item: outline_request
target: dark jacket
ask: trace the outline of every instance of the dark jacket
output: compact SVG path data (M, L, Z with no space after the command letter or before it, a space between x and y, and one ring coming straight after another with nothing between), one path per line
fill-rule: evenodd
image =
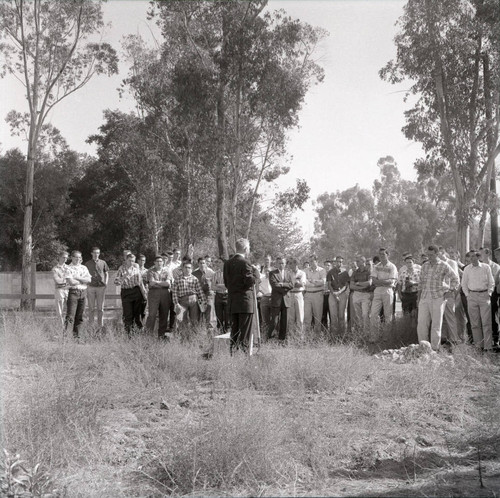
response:
M281 307L282 300L287 308L290 306L290 296L289 292L294 286L292 279L289 272L285 269L285 277L283 280L281 277L281 271L277 269L269 272L269 281L272 289L271 300L271 307Z
M223 270L224 283L228 291L228 301L229 309L231 314L246 313L255 313L255 307L254 286L258 281L258 277L257 273L252 267L249 261L240 255L238 253L225 262Z

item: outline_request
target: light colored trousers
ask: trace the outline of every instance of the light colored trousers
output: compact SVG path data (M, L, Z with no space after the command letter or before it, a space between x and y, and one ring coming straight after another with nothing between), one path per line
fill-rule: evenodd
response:
M492 333L491 300L488 292L469 292L467 297L468 311L471 322L474 346L478 348L483 348L486 350L493 348Z
M288 330L291 331L295 328L297 330L302 334L303 330L304 318L304 296L302 292L290 292L290 306L287 311Z
M440 298L436 299L428 298L421 299L418 305L418 314L417 333L419 342L424 341L429 341L429 329L430 331L430 342L433 349L438 350L441 343L441 331L444 312L446 304L446 300Z
M97 318L98 326L101 327L103 326L103 320L106 286L90 286L90 284L87 288L87 295L89 314L89 323L91 326L94 322L95 314L96 309L97 311Z
M330 332L334 335L339 335L345 331L346 323L346 310L348 298L348 291L343 291L340 295L336 296L330 293L329 298L330 324Z
M379 316L380 311L383 307L385 321L385 325L389 324L392 319L393 304L394 292L392 288L388 287L377 287L374 292L371 306L370 315L371 324L370 331L371 340L375 340L377 337L379 328L381 324Z
M314 330L320 330L321 326L322 313L323 309L323 297L324 293L323 291L315 292L305 292L304 299L304 322L307 327L311 327L311 322L314 317Z
M64 308L67 302L68 296L68 289L57 289L56 287L54 295L55 301L56 314L60 321L63 327L65 326L65 318L66 312Z
M366 333L370 330L370 311L372 300L371 292L367 292L353 291L353 300L354 316L357 327L361 329Z

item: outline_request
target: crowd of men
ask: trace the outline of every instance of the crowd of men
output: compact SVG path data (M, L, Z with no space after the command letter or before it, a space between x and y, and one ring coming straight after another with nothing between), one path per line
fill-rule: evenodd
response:
M252 265L248 259L250 248L247 239L239 239L236 245L236 253L226 261L208 255L197 258L196 264L187 256L182 258L179 250L168 251L156 256L152 266L146 267L146 256L123 250L123 263L118 269L114 283L120 285L124 327L128 334L145 329L163 338L182 327L192 329L193 325L200 324L220 333L231 331L232 346L247 348L251 329L257 321L261 341L275 340L283 345L291 333L300 337L323 330L334 340L342 338L348 330L357 330L371 343L378 342L395 316L396 295L401 302L402 312L417 322L418 341L429 341L434 350L438 350L443 340L441 331L446 330L447 341L452 344L471 343L482 350L491 351L498 347L498 298L500 294L500 266L491 260L491 251L487 248L469 251L462 264L458 251L432 245L417 259L410 253L403 254L404 264L399 270L389 259L389 252L382 247L374 257L357 256L346 265L341 255L320 264L314 254L301 263L295 258L266 256L260 265ZM53 270L57 314L65 331L79 338L87 302L89 325L103 328L105 294L109 276L109 267L100 257L100 248L93 247L89 261L82 265L82 252L72 251L70 264L66 264L69 254L62 251Z

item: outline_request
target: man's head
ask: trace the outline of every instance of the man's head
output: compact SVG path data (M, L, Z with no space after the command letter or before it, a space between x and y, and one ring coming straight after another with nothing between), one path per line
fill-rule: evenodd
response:
M216 257L214 260L213 265L214 263L214 268L217 272L217 270L222 270L224 265L224 264L223 260L219 257Z
M294 272L296 272L298 268L298 262L296 258L291 258L289 261L289 265L291 270Z
M179 261L180 259L181 251L179 249L175 248L173 251L173 261Z
M100 253L100 249L97 247L93 247L91 251L92 258L95 262L96 261L99 259Z
M139 254L138 257L138 263L141 268L144 268L146 261L146 256L143 254Z
M324 268L327 272L331 270L333 266L333 262L330 260L325 260L324 263Z
M182 266L183 275L186 276L187 276L191 275L193 269L192 267L192 263L191 259L187 258L185 260L183 257Z
M309 259L311 267L315 271L318 266L317 262L318 260L316 255L311 255Z
M310 268L311 266L310 262L309 261L305 261L303 264L303 268L304 270Z
M361 255L357 255L356 258L356 263L358 268L362 270L363 269L365 268L366 263L366 259L365 257Z
M480 261L487 263L488 263L491 258L491 251L490 249L485 247L481 247L479 250L479 257Z
M124 249L122 253L123 253L123 260L126 261L128 254L131 254L131 251L128 249Z
M204 259L205 259L206 264L208 268L212 268L212 257L209 255L205 255Z
M385 248L380 248L378 253L380 260L380 261L384 266L388 261L389 251Z
M241 254L248 256L248 255L250 251L250 244L248 240L249 239L241 238L237 240L236 241L235 245L236 253Z
M448 249L448 252L449 258L455 261L458 261L460 257L458 250L452 247Z
M441 260L446 261L447 261L448 257L448 253L446 251L443 246L439 246L438 249L438 255Z
M278 257L276 261L277 267L280 271L283 271L285 269L286 265L286 258L282 257Z
M342 256L337 256L335 259L334 264L336 268L340 269L342 267L344 259Z
M198 262L198 266L202 273L206 272L208 266L205 258L204 257L200 257L197 261Z
M164 260L162 256L163 255L157 255L155 258L154 262L154 266L157 271L162 269L162 268L164 264Z
M481 255L481 251L474 250L470 250L468 253L469 258L472 265L474 266L478 266L479 264L480 259Z
M272 257L270 255L266 255L264 259L264 267L266 268L270 268L272 263Z
M62 264L66 263L67 260L69 256L69 253L66 251L60 251L57 258L58 264L62 265Z
M412 268L414 263L414 259L412 255L411 254L407 254L404 259L404 261L408 269L410 269Z
M73 250L71 254L72 263L76 265L77 264L81 263L82 259L82 254L81 252L77 250Z
M135 262L136 258L134 254L130 252L128 252L127 256L126 254L125 264L128 266L130 266Z
M434 245L429 245L427 249L427 257L429 261L433 264L438 260L439 254L439 250L438 246Z

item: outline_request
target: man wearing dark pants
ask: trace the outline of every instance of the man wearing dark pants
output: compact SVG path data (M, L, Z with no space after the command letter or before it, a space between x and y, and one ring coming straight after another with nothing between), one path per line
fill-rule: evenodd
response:
M255 285L258 281L259 277L257 269L252 266L247 258L250 251L250 245L247 239L241 238L236 241L236 254L231 258L225 262L223 271L224 283L228 291L228 300L232 322L230 348L231 354L234 349L240 349L246 352L250 347L252 324L254 316L257 312L256 306Z
M66 332L72 331L74 338L78 339L83 321L83 316L87 294L87 286L91 281L91 276L87 267L82 264L82 255L80 251L73 251L71 255L72 262L68 267L68 274L66 281L69 287L65 325Z
M271 338L275 330L279 329L278 340L283 343L286 340L288 320L288 310L291 300L289 292L295 286L289 273L286 269L286 259L281 257L276 260L277 269L269 272L269 279L272 290L271 301L271 322L267 338ZM322 316L318 314L319 319Z

